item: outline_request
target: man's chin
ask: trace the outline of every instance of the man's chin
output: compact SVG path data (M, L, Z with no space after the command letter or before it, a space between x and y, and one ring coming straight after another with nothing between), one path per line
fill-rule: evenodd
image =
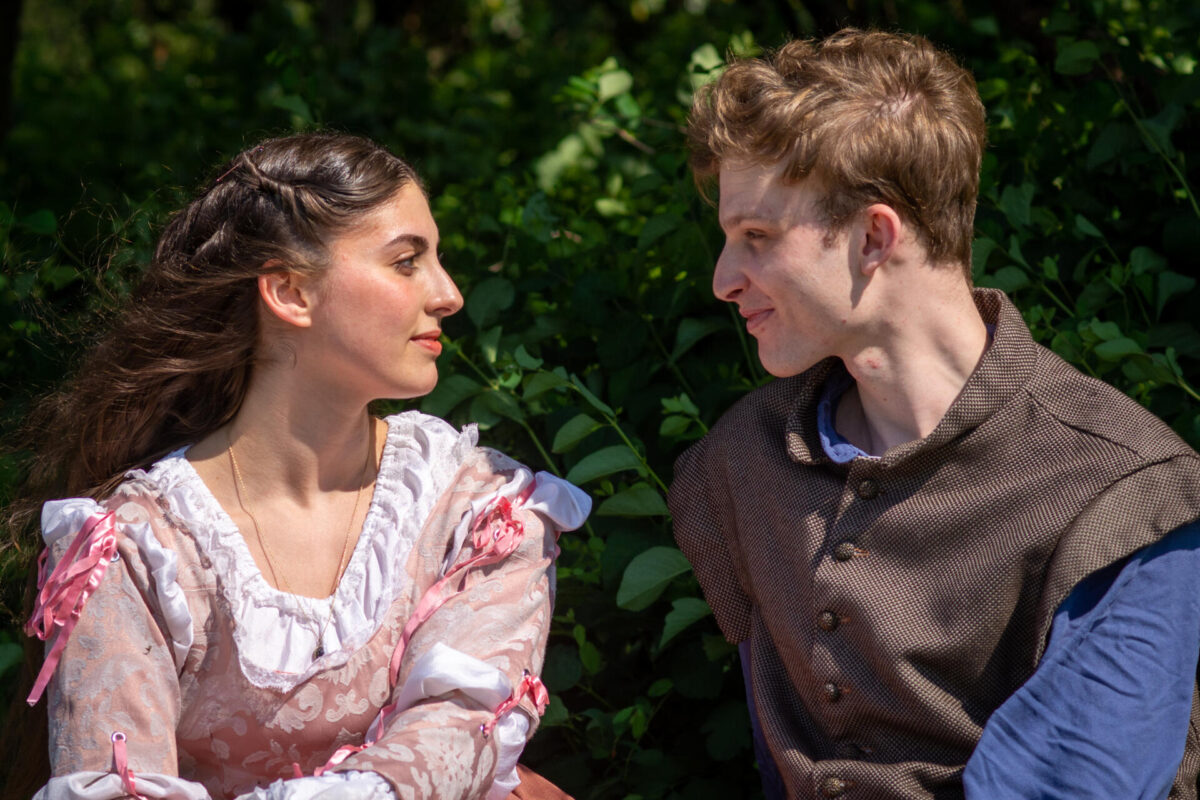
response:
M787 378L802 374L824 358L806 359L776 359L764 356L760 349L759 357L761 365L768 373L777 378Z

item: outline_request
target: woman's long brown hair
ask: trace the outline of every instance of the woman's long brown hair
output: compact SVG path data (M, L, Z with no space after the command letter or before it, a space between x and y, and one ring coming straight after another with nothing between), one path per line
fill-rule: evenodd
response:
M219 168L209 187L167 223L141 283L107 335L60 390L36 404L17 440L18 451L30 453L15 501L3 512L4 539L0 546L28 568L38 549L36 515L48 499L72 496L104 499L130 469L143 467L176 448L201 439L234 417L243 401L255 360L259 336L257 276L270 269L319 274L326 262L326 242L409 184L421 185L411 166L369 140L344 134L302 134L263 141ZM2 796L27 798L45 781L49 771L45 709L28 709L19 690L0 736L0 754L10 768ZM20 686L27 691L40 664L40 647L29 642Z

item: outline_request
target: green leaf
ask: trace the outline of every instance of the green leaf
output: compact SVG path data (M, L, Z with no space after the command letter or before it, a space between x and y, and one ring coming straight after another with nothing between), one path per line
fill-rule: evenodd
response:
M644 551L632 560L625 570L616 598L618 607L633 611L643 610L653 603L662 593L673 579L690 571L691 567L685 556L677 548L657 546Z
M1061 74L1068 75L1082 75L1088 73L1100 56L1100 51L1094 42L1086 41L1070 41L1060 45L1055 63L1055 70Z
M677 599L672 602L672 610L665 615L663 632L660 642L660 647L664 646L687 627L712 613L711 609L705 601L699 598L686 597Z
M976 282L984 274L989 256L1000 246L994 239L983 237L974 241L972 245L972 273Z
M573 386L594 409L609 417L615 417L616 415L613 409L602 401L588 389L586 385L576 376L572 375L570 380Z
M492 409L481 393L473 398L468 409L469 418L478 425L480 430L487 430L501 422L503 418Z
M522 398L527 401L537 397L553 389L569 385L569 381L553 372L539 371L528 378Z
M629 91L633 85L633 78L629 72L619 69L600 75L598 82L598 99L603 102Z
M1119 338L1122 336L1120 328L1117 323L1109 321L1101 321L1097 319L1093 319L1088 326L1091 331L1102 341L1107 341Z
M23 656L23 648L19 644L12 642L0 643L0 676L2 676L21 661Z
M542 192L536 192L530 198L522 210L520 222L522 228L539 242L543 244L550 242L553 236L558 217L551 212L547 195ZM562 156L568 163L573 163L572 158L576 160L582 153L582 143L579 143L578 153L574 147L566 147L570 152ZM569 141L575 142L577 138L568 137L563 142L564 148Z
M671 415L664 418L659 429L659 435L672 438L679 437L687 431L691 424L691 418L678 415Z
M1196 286L1196 279L1170 271L1163 271L1158 276L1158 285L1156 309L1156 315L1161 316L1163 308L1170 299L1180 294L1191 291Z
M693 417L699 417L700 413L699 409L686 393L684 393L672 398L663 398L661 402L664 411L671 413L681 414Z
M1134 274L1155 273L1162 271L1167 266L1167 260L1153 250L1147 247L1140 246L1133 249L1130 255L1130 265Z
M1050 281L1058 280L1059 274L1058 264L1055 258L1048 256L1042 259L1041 265L1043 276Z
M422 399L420 406L421 410L425 413L441 417L446 416L465 400L478 394L484 387L467 376L460 374L455 374L440 379L433 391Z
M584 670L589 674L595 674L600 671L603 666L603 659L599 650L593 643L584 641L579 647L579 652L580 660Z
M490 364L495 364L497 359L499 343L502 332L502 328L499 324L481 333L477 338L477 342L486 362Z
M569 720L570 715L565 705L559 696L555 694L551 694L544 713L540 720L539 727L551 727L566 724Z
M478 329L482 330L497 321L501 313L512 305L515 299L515 289L512 283L504 277L495 276L483 280L473 288L465 304L468 317L473 321Z
M627 517L650 516L664 516L669 514L668 508L660 493L648 485L638 484L620 492L602 502L595 513L599 516L616 516Z
M637 248L644 251L660 238L679 227L683 221L679 214L667 213L649 218L643 226L638 238Z
M576 685L583 675L583 668L579 657L577 648L564 644L550 645L546 652L546 656L541 678L549 690L556 692L566 691Z
M1098 228L1082 215L1077 214L1075 217L1075 228L1077 232L1086 236L1103 239L1104 235Z
M584 457L567 473L566 480L579 485L602 477L629 470L635 470L640 474L645 470L640 458L625 445L613 445L596 451Z
M728 761L751 748L750 723L748 710L745 703L733 702L726 702L714 710L707 721L701 729L706 735L706 748L709 756L718 761Z
M1006 293L1011 294L1030 285L1030 280L1025 271L1016 266L1008 265L997 270L994 274L982 276L979 282L981 286L1000 289Z
M1023 183L1020 187L1006 186L1001 195L998 205L1010 222L1014 225L1020 227L1029 226L1031 219L1031 204L1035 191L1034 185L1030 183Z
M1143 352L1141 346L1133 340L1127 337L1120 337L1098 343L1093 350L1100 359L1107 361L1118 361L1127 356Z
M1142 120L1142 130L1151 141L1154 149L1168 158L1172 158L1177 154L1170 135L1186 115L1183 108L1177 104L1172 103L1167 105L1155 117Z
M314 118L310 106L301 96L294 94L285 94L275 98L271 104L275 107L289 112L299 118L300 121L306 124L310 124L314 122Z
M594 204L596 209L602 216L607 217L620 216L628 214L628 208L624 202L618 199L609 197L600 197L595 200Z
M538 369L543 366L544 361L529 354L524 345L520 343L514 352L514 358L521 367L528 370L533 370Z
M50 210L43 209L34 212L25 217L21 220L21 224L35 234L44 235L53 235L57 229L57 222L54 214Z
M480 397L486 407L498 415L520 422L524 421L525 415L515 397L505 391L495 390L488 388Z
M562 426L555 435L551 448L552 452L557 453L569 452L581 441L589 435L604 425L586 414L581 413L571 419Z
M653 698L663 696L670 692L673 686L673 682L668 678L661 678L652 683L647 690L647 696Z
M699 341L710 334L725 329L729 326L728 319L718 317L696 318L687 317L681 320L676 336L675 344L668 363L673 364Z

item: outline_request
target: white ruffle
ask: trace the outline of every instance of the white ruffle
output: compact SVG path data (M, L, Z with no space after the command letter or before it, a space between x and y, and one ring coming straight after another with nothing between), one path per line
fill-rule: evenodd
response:
M395 800L395 794L388 782L375 772L348 771L320 776L277 781L241 796L236 800ZM35 794L33 800L122 800L129 797L119 776L111 772L83 771L53 778ZM173 776L138 772L135 777L135 789L148 800L212 800L202 785Z
M426 518L478 440L474 425L459 432L441 419L412 411L386 418L388 429L376 484L362 531L339 585L331 598L317 599L282 592L271 586L259 571L241 533L185 457L186 448L175 451L153 465L145 477L157 487L171 510L187 527L221 579L220 588L235 621L233 633L242 673L255 686L287 692L319 672L341 666L378 630L395 599L410 586L404 566ZM323 626L325 656L311 659Z
M135 504L126 504L117 508L115 514L116 530L136 544L140 556L150 573L157 599L171 639L173 657L177 668L182 668L186 656L193 643L193 628L191 615L185 597L177 581L178 561L174 551L162 545L151 529L143 509ZM45 503L42 510L41 523L43 537L48 547L64 537L79 532L90 517L106 513L106 509L90 498L70 498Z
M488 663L441 643L437 643L414 664L405 683L396 694L394 716L428 698L435 698L457 690L489 711L504 703L512 693L511 683L502 671ZM486 796L487 800L499 800L508 796L519 783L516 766L527 739L530 723L524 713L516 713L514 708L501 716L491 734L497 745L497 758L493 784ZM390 717L382 723L389 724Z
M124 800L129 797L119 776L112 772L82 771L58 777L54 777L33 796L33 800ZM150 773L136 773L135 786L138 793L148 800L211 800L210 795L202 785L176 777Z
M390 784L376 772L348 771L340 773L327 773L318 777L306 777L284 780L277 780L265 787L259 787L249 793L241 795L235 800L397 800Z

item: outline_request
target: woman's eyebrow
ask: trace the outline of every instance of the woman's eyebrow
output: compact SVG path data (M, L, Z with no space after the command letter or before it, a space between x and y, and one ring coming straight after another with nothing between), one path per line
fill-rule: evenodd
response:
M419 252L423 252L429 249L429 242L425 237L415 234L407 233L403 233L398 235L384 245L384 249L390 249L405 244L409 245L415 250Z

